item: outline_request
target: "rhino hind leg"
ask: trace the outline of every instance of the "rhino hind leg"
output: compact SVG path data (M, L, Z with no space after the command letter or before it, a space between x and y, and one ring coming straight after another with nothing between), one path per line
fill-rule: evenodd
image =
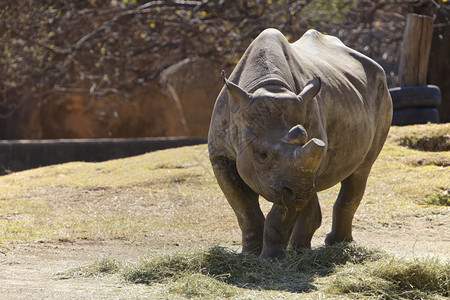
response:
M242 252L251 252L259 256L262 249L263 241L263 235L265 218L260 208L258 199L259 195L256 193L242 180L237 171L235 161L222 157L212 161L213 169L219 185L237 217L240 228L242 232Z
M341 188L338 196L333 208L333 213L332 228L331 232L327 234L325 241L326 245L330 245L341 242L349 242L353 241L352 232L352 223L354 215L364 194L367 180L371 167L372 166L361 168L356 171L351 175L341 182Z
M317 194L314 194L307 206L300 211L297 216L293 231L291 237L291 245L293 249L311 248L311 240L314 233L320 226L321 224L322 217L320 205L318 199Z

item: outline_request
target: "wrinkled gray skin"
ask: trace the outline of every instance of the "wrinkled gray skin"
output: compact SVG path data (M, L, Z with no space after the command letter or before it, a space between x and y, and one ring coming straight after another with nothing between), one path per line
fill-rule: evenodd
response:
M323 35L312 29L291 45L280 32L274 29L266 29L251 44L228 79L223 75L225 84L217 99L212 117L208 140L210 159L219 185L236 214L242 233L243 252L254 252L264 258L283 258L289 242L293 248L311 247L311 238L321 223L321 212L316 192L330 188L341 181L340 193L334 205L332 231L325 237L326 244L352 240L352 219L363 195L370 170L383 146L391 123L392 105L388 91L384 72L380 66L369 58L343 45L337 38ZM274 204L266 219L259 206L259 195Z

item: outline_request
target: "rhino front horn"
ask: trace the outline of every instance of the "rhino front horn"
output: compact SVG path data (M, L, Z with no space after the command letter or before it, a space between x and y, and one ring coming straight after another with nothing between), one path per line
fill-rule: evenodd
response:
M296 160L299 165L301 170L305 172L316 172L318 169L322 160L325 149L325 144L321 139L313 138L296 152Z

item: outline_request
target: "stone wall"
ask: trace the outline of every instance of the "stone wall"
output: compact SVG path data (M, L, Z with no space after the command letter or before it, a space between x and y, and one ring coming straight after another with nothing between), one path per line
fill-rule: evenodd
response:
M0 141L0 175L42 166L57 164L73 161L78 161L97 162L137 155L153 151L171 148L201 144L206 143L207 139L200 137L181 137L177 138L150 138L116 139L81 139L71 140L67 139L63 140L30 140Z
M110 94L104 97L92 98L88 91L54 93L41 99L27 99L20 109L4 121L0 139L48 139L71 138L115 138L138 137L173 136L206 136L208 131L211 113L217 96L223 85L220 75L221 67L206 59L189 59L180 62L161 73L159 77L124 95Z

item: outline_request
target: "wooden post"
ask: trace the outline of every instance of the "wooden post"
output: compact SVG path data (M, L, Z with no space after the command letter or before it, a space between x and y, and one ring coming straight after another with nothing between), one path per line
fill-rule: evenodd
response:
M399 67L399 82L400 86L418 86L427 84L426 76L427 76L428 63L431 45L433 26L433 18L428 16L413 14L409 14L407 17L406 27L403 36L403 40L401 48Z

